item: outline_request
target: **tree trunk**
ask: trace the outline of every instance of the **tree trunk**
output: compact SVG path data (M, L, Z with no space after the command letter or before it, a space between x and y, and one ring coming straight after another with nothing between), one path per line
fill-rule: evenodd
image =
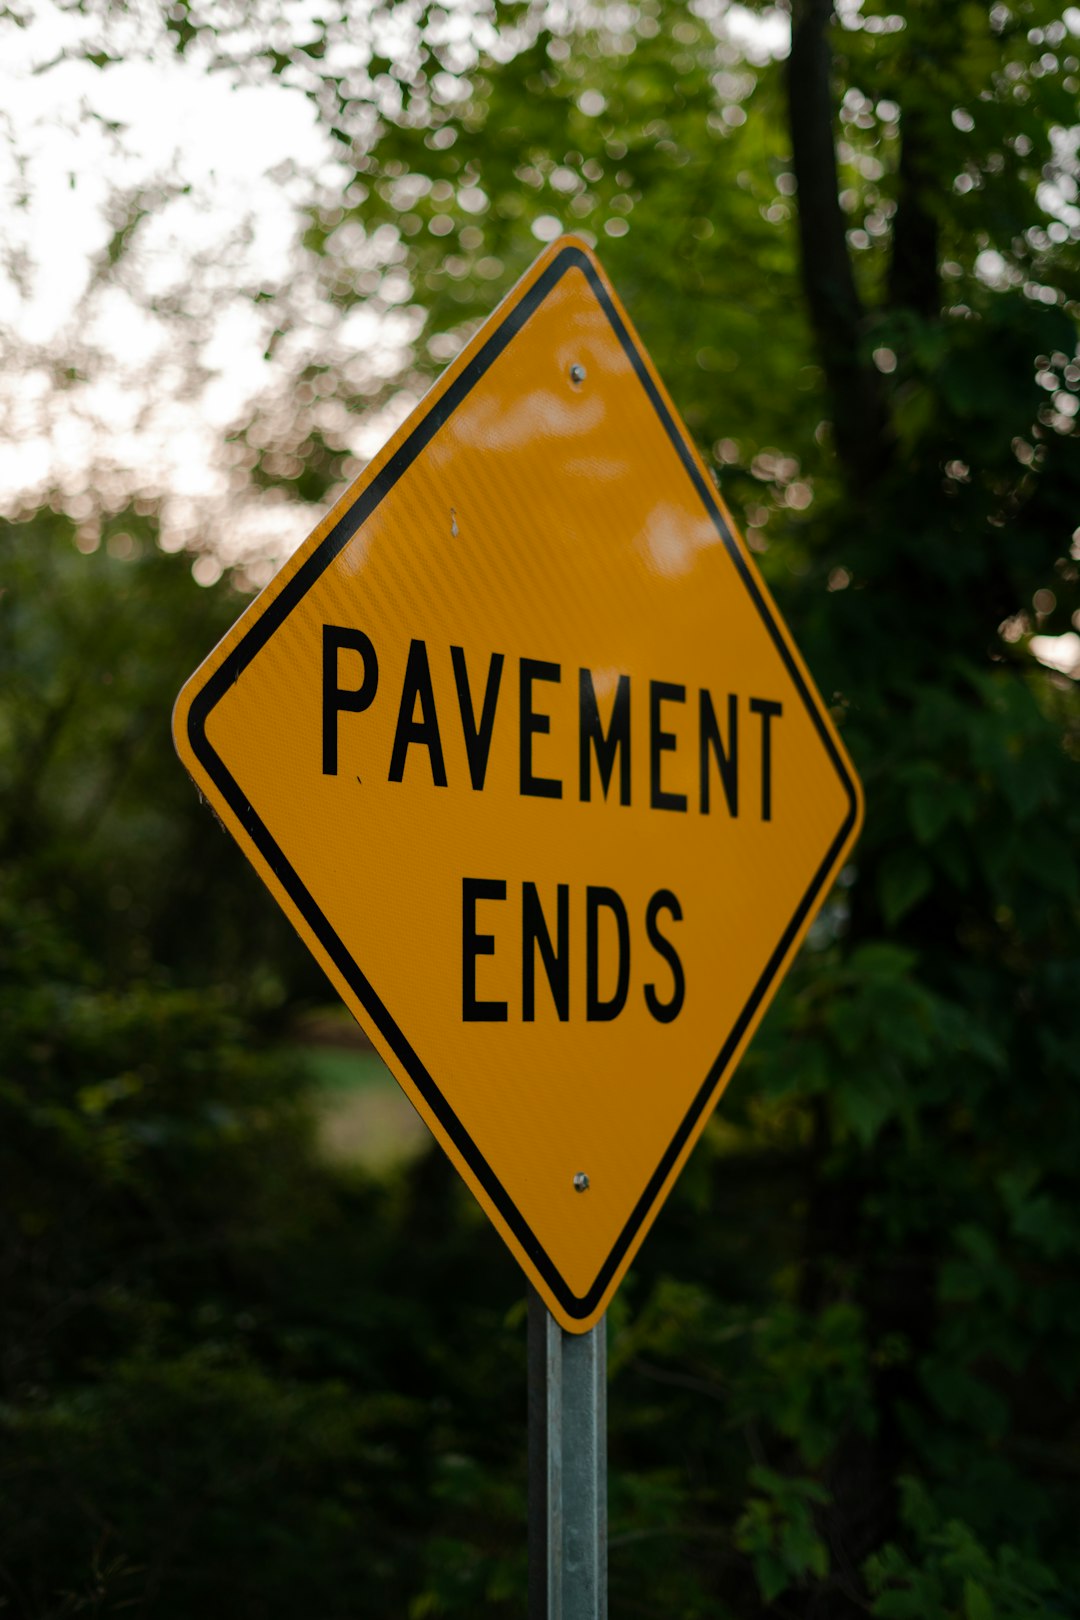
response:
M928 204L929 189L923 162L923 147L917 124L909 113L902 117L897 209L892 232L892 253L888 285L889 302L893 308L908 308L927 319L936 318L940 313L941 298L938 264L938 223Z
M834 136L828 28L832 18L832 0L793 0L792 43L787 75L788 105L794 171L798 190L798 210L803 286L830 393L837 453L850 484L863 491L875 481L888 460L887 420L878 374L862 352L864 313L856 286L846 238L846 226L840 199Z

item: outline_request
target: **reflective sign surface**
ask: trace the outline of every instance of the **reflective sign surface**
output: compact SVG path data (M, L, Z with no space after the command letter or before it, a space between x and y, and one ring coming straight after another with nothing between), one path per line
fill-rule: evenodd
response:
M564 1327L582 1332L600 1316L697 1137L856 836L861 811L856 777L794 646L595 258L566 238L549 248L373 463L183 689L173 726L187 768L275 895Z

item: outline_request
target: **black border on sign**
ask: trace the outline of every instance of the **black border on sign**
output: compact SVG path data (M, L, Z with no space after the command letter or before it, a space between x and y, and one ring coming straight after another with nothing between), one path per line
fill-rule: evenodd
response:
M653 1206L679 1154L710 1101L720 1079L855 824L858 802L854 783L798 667L722 515L710 485L699 470L634 341L590 259L578 248L568 245L555 258L293 576L192 700L186 725L194 753L337 968L361 1003L568 1316L579 1321L591 1315ZM770 634L848 797L848 813L741 1013L589 1291L581 1298L572 1293L379 997L313 899L207 738L205 725L212 710L300 600L427 445L560 280L572 268L581 269L587 279L728 552L730 558Z

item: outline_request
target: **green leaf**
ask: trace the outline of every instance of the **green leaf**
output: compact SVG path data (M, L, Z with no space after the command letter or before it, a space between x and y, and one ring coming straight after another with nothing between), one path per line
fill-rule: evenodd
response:
M923 857L906 849L895 852L887 857L883 865L879 881L879 897L886 922L892 928L931 890L933 878L931 866Z
M908 797L908 812L910 821L919 843L925 846L935 841L951 819L952 806L943 781L932 783L921 783L910 789Z
M836 1090L836 1105L841 1118L849 1125L863 1146L869 1146L895 1109L895 1089L882 1075L864 1072L856 1077L843 1082Z
M969 1577L964 1584L964 1608L965 1620L996 1620L997 1610L983 1586Z
M762 1596L766 1603L771 1603L785 1591L792 1583L791 1575L785 1564L778 1558L769 1553L762 1553L754 1558L754 1573Z

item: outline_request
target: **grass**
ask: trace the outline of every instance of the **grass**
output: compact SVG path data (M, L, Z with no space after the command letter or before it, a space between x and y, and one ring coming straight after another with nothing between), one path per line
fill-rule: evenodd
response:
M428 1130L377 1054L352 1042L346 1046L318 1043L297 1045L294 1050L310 1077L319 1151L328 1162L345 1166L355 1166L376 1174L387 1172L418 1154L430 1139Z

